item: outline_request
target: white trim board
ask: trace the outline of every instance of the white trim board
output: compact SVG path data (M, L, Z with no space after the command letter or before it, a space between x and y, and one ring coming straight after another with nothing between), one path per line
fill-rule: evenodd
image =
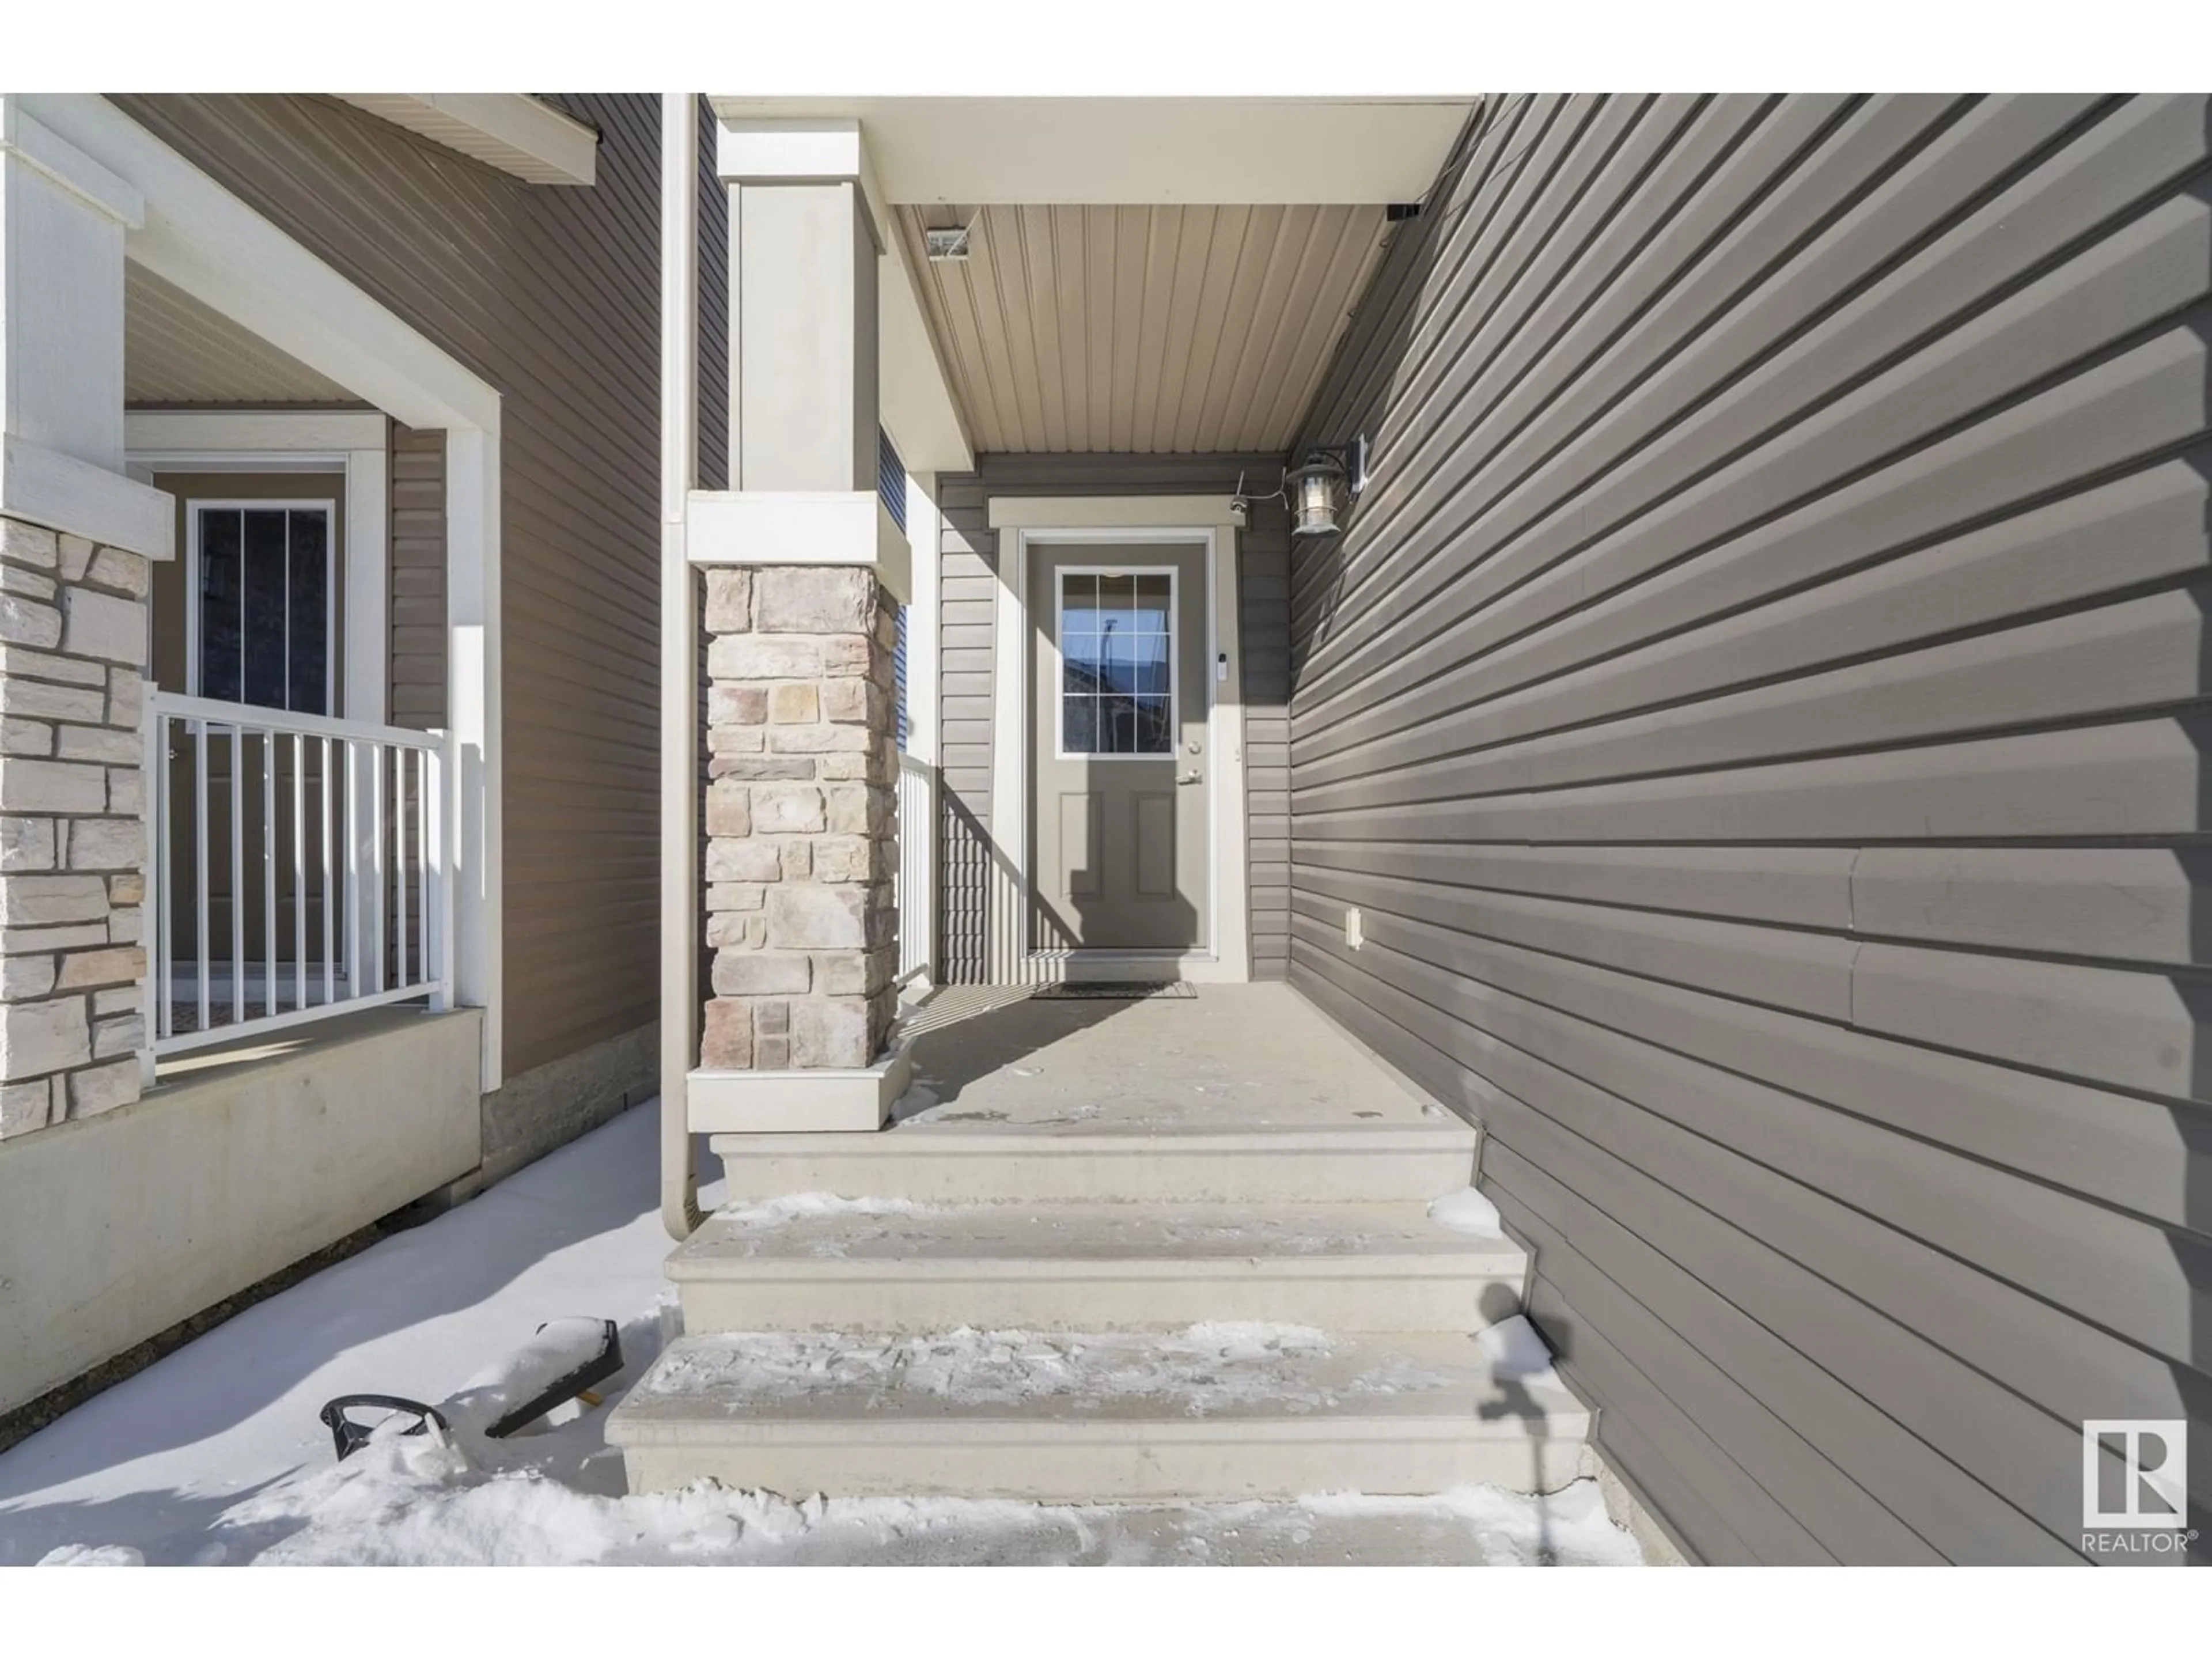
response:
M527 94L332 94L337 98L441 145L534 185L590 186L595 182L599 135L591 128Z
M501 399L498 390L100 96L24 94L40 121L144 195L146 223L126 233L125 255L392 417L415 428L447 432L448 720L460 757L452 784L458 829L456 963L459 1001L483 1008L481 1089L494 1091L503 1079L503 800L501 698Z
M1428 192L1474 106L1472 97L1334 96L1330 97L899 95L837 96L709 94L710 105L725 122L757 128L852 125L864 139L890 203L1352 204L1415 201ZM1255 38L1257 56L1277 48L1273 34Z
M346 718L379 725L386 720L389 680L389 515L388 420L376 411L161 410L126 413L126 460L133 477L178 471L240 472L338 471L345 477L343 661L344 681L338 707ZM194 584L187 578L187 613Z
M907 538L876 491L690 491L685 492L686 559L696 565L848 565L871 568L894 598L905 604L912 592L912 556Z
M1209 823L1212 844L1207 950L1194 952L1100 952L1118 969L1147 963L1152 971L1120 972L1109 976L1178 978L1203 982L1245 982L1250 976L1243 714L1237 573L1237 527L1229 520L1229 497L1001 497L989 501L990 522L996 532L1000 602L995 608L994 648L993 809L988 827L993 850L987 969L992 983L1019 985L1090 976L1091 953L1033 948L1029 936L1028 851L1031 772L1030 729L1035 697L1030 674L1029 550L1042 544L1107 545L1182 541L1203 544L1206 550L1208 665L1227 658L1227 678L1208 681Z

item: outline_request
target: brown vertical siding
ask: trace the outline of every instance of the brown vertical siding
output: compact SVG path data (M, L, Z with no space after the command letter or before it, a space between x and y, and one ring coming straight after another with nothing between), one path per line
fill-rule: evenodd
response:
M999 583L995 537L988 527L988 500L994 495L1227 495L1240 483L1251 493L1275 491L1282 474L1279 457L1243 455L1066 453L981 455L976 474L940 475L940 753L942 770L940 955L947 983L982 983L988 973L990 799L994 697L993 650ZM1255 503L1251 527L1240 536L1239 621L1243 661L1240 684L1245 702L1250 947L1255 978L1281 978L1286 969L1288 934L1287 701L1289 653L1287 521L1278 501Z
M1341 539L1292 572L1291 979L1396 1063L1486 1124L1482 1185L1536 1255L1532 1309L1600 1417L1602 1449L1690 1552L1713 1561L2075 1560L2083 1419L2152 1417L2212 1425L2212 1032L2206 1028L2207 595L2212 593L2212 135L2205 99L1666 98L1489 100L1420 217L1400 231L1323 389L1308 435L1371 438L1373 480ZM2192 1522L2204 1526L2212 1459L2198 1458ZM1351 906L1364 911L1364 949L1343 942Z
M124 97L125 111L494 386L502 397L506 1070L510 1077L650 1023L656 1014L656 805L658 104L654 97L584 94L552 100L602 133L595 186L532 187L337 102L310 97ZM395 656L394 719L428 721L420 686L426 658ZM395 645L422 644L411 599L394 572ZM404 447L394 453L395 510L416 507L404 476L428 461Z
M445 726L447 717L447 575L445 434L406 428L395 422L390 426L389 458L389 720L392 725L429 730Z

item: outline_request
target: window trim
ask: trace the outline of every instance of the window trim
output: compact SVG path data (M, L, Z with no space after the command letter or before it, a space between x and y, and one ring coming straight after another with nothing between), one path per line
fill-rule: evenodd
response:
M1127 564L1062 564L1053 567L1054 626L1048 642L1055 712L1054 758L1062 761L1087 761L1175 763L1180 741L1181 687L1177 660L1183 644L1180 631L1179 587L1176 567ZM1064 712L1065 667L1061 643L1065 632L1066 577L1084 575L1105 576L1165 575L1169 581L1168 723L1170 746L1164 751L1071 751L1066 749Z
M186 538L185 580L185 677L187 695L202 696L201 614L202 582L201 515L204 511L249 510L319 511L325 518L325 714L332 718L348 718L339 702L337 613L337 537L339 520L336 499L191 497L185 501ZM261 707L240 700L240 707ZM241 660L240 690L245 684ZM287 574L289 618L289 567ZM289 640L287 648L289 689Z

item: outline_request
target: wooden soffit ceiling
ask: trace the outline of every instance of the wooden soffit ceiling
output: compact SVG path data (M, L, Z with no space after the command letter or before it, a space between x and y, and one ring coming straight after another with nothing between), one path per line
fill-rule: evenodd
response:
M930 325L978 451L1188 453L1281 450L1291 442L1384 244L1385 210L1374 205L903 206L896 219ZM965 260L929 260L922 234L927 226L971 225Z
M350 392L138 264L125 262L125 398L131 404L209 403L256 404L347 404L357 401Z

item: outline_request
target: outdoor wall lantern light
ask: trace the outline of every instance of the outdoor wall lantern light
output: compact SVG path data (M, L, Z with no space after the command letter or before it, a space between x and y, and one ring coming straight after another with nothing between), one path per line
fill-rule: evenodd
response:
M1338 533L1340 512L1365 487L1366 443L1363 435L1349 446L1314 447L1308 451L1305 464L1285 475L1285 494L1291 510L1292 537L1312 538Z

